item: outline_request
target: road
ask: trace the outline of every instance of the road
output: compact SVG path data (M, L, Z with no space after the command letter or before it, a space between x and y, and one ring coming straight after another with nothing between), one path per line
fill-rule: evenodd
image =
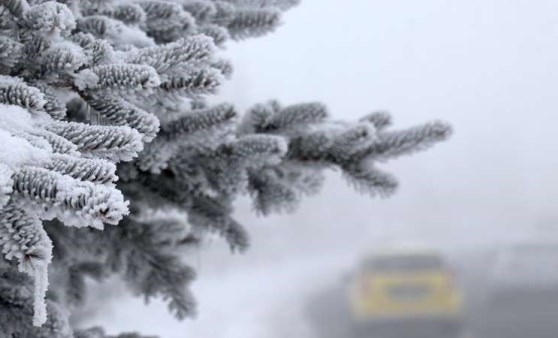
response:
M489 267L487 258L477 253L473 255L460 256L455 263L460 284L465 296L464 327L461 337L465 338L554 338L558 337L558 286L555 290L556 296L551 292L545 297L510 300L505 303L495 303L490 301L490 294L486 286L486 278ZM340 276L337 283L333 283L322 289L316 291L307 298L305 313L315 338L350 338L354 337L345 295L344 284ZM370 338L385 338L376 333L371 333ZM394 337L397 338L417 338L412 334L408 337Z
M479 338L558 338L558 306L551 309L536 309L532 307L522 310L518 304L513 308L491 310L481 308L481 304L472 304L467 308L464 329L460 337ZM339 285L335 285L316 293L309 298L306 308L306 315L314 333L313 337L326 338L349 338L356 337L353 333L342 287ZM370 338L385 338L377 334L371 333ZM417 338L412 333L408 336L394 338ZM439 338L449 338L444 336Z

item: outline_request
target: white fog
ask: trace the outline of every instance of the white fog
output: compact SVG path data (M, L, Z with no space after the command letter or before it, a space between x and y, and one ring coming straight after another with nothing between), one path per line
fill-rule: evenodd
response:
M455 131L450 140L424 153L383 164L382 168L393 172L401 183L397 193L386 199L360 195L346 185L338 172L330 172L321 194L304 200L295 213L264 218L253 214L248 198L237 201L237 217L251 232L252 246L246 254L230 256L224 243L217 239L194 254L199 276L193 287L199 306L197 319L178 322L169 314L161 301L145 306L140 299L115 294L110 306L87 324L103 323L108 332L115 333L127 330L159 335L163 338L268 338L283 337L318 338L311 324L304 319L305 304L312 293L329 284L338 282L362 252L385 240L420 241L451 251L456 249L492 246L511 240L558 237L556 202L558 195L558 140L555 136L558 107L558 66L558 5L557 1L489 0L450 1L434 0L303 0L301 5L286 13L282 25L275 33L262 38L229 44L224 53L234 61L235 73L215 101L228 100L244 111L253 104L276 98L286 104L308 101L323 101L333 116L340 119L355 119L374 110L386 110L393 114L395 130L438 118L451 123Z

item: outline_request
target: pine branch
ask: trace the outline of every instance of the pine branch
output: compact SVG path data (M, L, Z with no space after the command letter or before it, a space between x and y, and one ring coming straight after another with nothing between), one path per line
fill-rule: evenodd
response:
M87 277L103 281L108 276L120 276L131 290L147 299L158 297L166 300L170 311L179 319L195 315L195 302L189 288L196 272L182 262L182 256L202 244L210 233L222 236L234 252L242 252L250 245L247 231L233 218L235 201L241 193L251 195L257 213L294 211L304 197L319 192L326 169L339 169L357 191L374 195L389 195L397 188L396 178L375 168L378 162L422 150L447 138L452 130L445 124L436 122L398 131L390 131L391 119L387 113L375 112L357 121L334 121L320 102L282 106L275 100L253 107L238 124L238 112L228 103L214 105L211 97L234 70L230 62L218 55L227 40L261 36L278 28L282 11L296 5L299 0L102 0L80 1L6 0L0 3L0 142L0 262L0 333L11 337L110 338L102 329L72 330L67 317L87 301ZM51 284L46 300L47 270L53 252ZM134 333L117 336L123 338L142 337ZM119 225L98 231L105 223Z
M89 225L98 228L103 228L103 223L116 224L128 213L127 204L124 200L122 194L116 189L102 185L98 185L88 182L78 180L46 169L31 167L25 167L13 175L14 184L13 188L14 192L19 198L20 203L34 207L38 207L43 217L48 218L55 216L68 225L80 227Z
M130 160L138 154L142 149L141 137L137 131L128 127L98 126L88 125L72 122L54 122L47 126L48 130L66 139L76 145L81 152L97 157L105 158L110 160L117 161L121 160L125 161Z

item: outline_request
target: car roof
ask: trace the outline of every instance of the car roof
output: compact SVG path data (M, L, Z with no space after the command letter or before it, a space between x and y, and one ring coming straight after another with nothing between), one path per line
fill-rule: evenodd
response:
M409 244L405 243L407 244L402 244L386 246L381 247L368 251L365 257L371 258L376 257L403 256L415 255L419 255L424 256L424 255L433 256L441 256L441 253L436 249L429 246L417 244Z

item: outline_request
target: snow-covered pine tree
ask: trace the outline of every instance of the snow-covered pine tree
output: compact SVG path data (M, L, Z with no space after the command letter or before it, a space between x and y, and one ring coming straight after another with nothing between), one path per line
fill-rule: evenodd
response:
M325 107L317 102L284 106L275 101L257 105L241 117L230 104L209 105L206 100L232 72L232 65L218 54L226 40L261 36L274 30L280 22L281 12L297 4L298 0L58 0L0 0L0 250L0 338L52 337L105 338L102 328L81 330L70 327L71 312L86 300L86 278L101 280L113 275L120 276L134 292L146 298L160 297L168 301L169 310L180 320L193 314L196 306L188 288L196 273L180 259L190 247L198 245L209 232L222 235L234 251L244 251L250 242L244 228L231 216L235 198L240 194L251 194L256 212L292 211L303 196L318 192L326 168L340 169L359 192L389 196L398 185L394 177L377 169L374 163L421 150L449 136L450 128L439 121L400 131L389 131L390 115L375 112L357 121L338 121L330 118ZM120 337L140 337L131 333Z

